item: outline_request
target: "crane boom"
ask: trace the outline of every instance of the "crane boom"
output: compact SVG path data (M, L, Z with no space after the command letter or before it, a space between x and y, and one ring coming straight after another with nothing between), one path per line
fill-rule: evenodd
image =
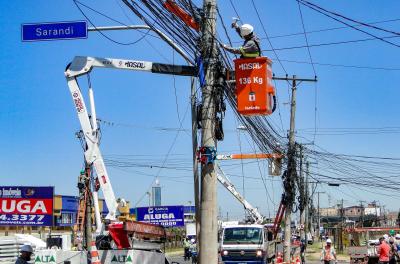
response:
M73 60L67 67L65 74L70 92L78 115L84 137L85 144L85 148L84 152L85 160L88 164L92 164L97 175L104 198L109 212L106 219L115 220L118 207L118 205L99 146L99 136L96 117L96 113L94 103L94 97L92 87L89 87L89 95L91 115L89 115L82 93L77 81L77 77L90 73L94 67L128 70L139 71L144 71L163 74L171 74L187 76L196 76L197 72L195 67L191 66L174 65L135 60L89 57L77 56ZM99 214L98 209L96 213Z
M250 215L256 224L260 224L262 223L264 219L263 217L258 210L254 207L238 192L235 187L230 181L217 163L216 169L217 177L217 178L220 183L241 203L242 203L245 208L250 214Z

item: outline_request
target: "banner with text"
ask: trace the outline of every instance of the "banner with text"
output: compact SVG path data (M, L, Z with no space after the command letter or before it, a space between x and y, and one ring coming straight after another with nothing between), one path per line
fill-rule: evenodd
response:
M160 206L158 207L140 207L136 209L136 213L137 221L149 223L157 225L160 225L164 227L171 227L184 226L184 206Z
M54 187L43 187L9 186L0 186L0 226L5 226L9 225L16 226L53 226L53 205Z

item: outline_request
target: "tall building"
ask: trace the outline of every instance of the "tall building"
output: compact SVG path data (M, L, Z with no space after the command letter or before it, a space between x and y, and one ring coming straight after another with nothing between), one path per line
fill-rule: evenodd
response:
M155 184L152 188L152 200L153 206L161 206L161 187L158 179L157 178Z

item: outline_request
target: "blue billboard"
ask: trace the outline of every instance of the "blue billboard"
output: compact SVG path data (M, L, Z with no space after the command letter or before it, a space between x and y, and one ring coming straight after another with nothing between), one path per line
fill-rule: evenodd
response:
M160 225L164 227L175 227L184 226L184 206L159 206L155 207L142 207L136 208L136 213L137 221L149 223L157 225Z
M53 226L53 205L54 187L39 187L17 186L0 186L0 226Z

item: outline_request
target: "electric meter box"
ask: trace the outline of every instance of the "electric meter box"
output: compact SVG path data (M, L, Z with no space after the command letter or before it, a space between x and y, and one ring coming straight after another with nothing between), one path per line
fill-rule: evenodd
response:
M235 66L236 93L237 97L237 108L239 113L246 116L263 115L269 115L273 113L275 90L272 84L272 61L265 57L258 57L256 58L243 58L234 60Z

